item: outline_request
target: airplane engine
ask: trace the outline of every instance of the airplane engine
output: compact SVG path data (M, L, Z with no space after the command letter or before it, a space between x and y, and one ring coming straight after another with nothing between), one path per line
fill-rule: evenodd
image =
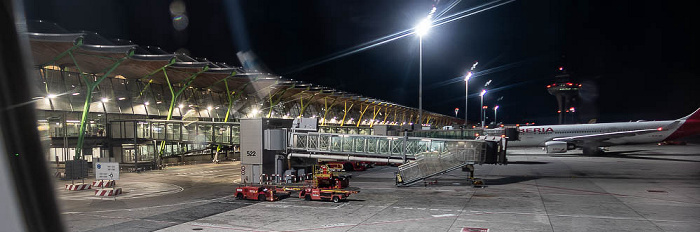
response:
M549 142L545 142L545 145L546 153L565 153L567 150L568 146L567 142L555 141L547 141Z

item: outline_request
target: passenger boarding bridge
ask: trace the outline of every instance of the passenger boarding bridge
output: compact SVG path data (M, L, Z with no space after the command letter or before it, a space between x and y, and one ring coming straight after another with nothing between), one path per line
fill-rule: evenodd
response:
M441 152L448 148L446 144L453 142L464 142L459 140L392 136L364 135L341 134L333 133L302 132L291 132L288 150L291 154L295 154L294 152L330 154L344 156L373 157L391 163L403 163L408 159L414 160L417 155L424 152Z
M505 149L505 139L499 137L479 137L474 140L462 140L430 138L365 135L356 135L308 132L291 132L288 149L288 156L293 157L358 161L397 163L401 164L397 173L397 186L409 186L425 179L469 166L469 170L473 171L473 164L506 164Z
M397 185L402 186L410 185L427 178L465 167L473 171L473 164L506 164L506 138L499 136L481 137L471 140L464 140L399 136L365 135L316 132L316 119L295 119L294 123L280 119L249 119L241 121L241 133L250 136L241 141L242 181L248 183L258 183L258 176L287 176L296 171L298 176L311 165L317 163L317 159L348 161L360 161L401 164L397 174ZM302 126L304 120L311 121L311 126L306 127ZM294 158L312 162L293 163Z

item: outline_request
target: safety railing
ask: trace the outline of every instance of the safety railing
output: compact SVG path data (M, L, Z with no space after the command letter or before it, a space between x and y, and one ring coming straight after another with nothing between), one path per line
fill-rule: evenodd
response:
M445 149L443 151L425 152L416 155L416 159L408 163L402 165L398 167L397 178L397 185L404 186L412 184L423 179L455 170L470 164L479 163L482 156L486 151L485 145L485 141L462 141L460 142L448 142L444 144Z
M347 154L376 157L393 157L406 155L408 158L412 159L418 154L425 152L445 152L445 143L450 142L465 142L461 140L437 139L409 137L345 134L308 132L293 132L289 138L288 145L288 149L292 150L310 152L316 152L334 154Z

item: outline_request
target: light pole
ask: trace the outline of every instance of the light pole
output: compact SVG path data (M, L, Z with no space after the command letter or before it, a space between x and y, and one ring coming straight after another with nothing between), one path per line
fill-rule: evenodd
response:
M480 94L481 100L481 112L480 110L481 123L482 129L483 129L485 125L485 113L483 105L483 99L486 92L486 91L487 90L483 89Z
M464 122L465 128L468 123L468 83L469 79L473 76L473 72L472 72L478 64L478 61L476 61L472 66L470 70L465 77L465 124Z
M497 104L494 108L494 122L497 123L498 123L497 120L497 111L499 107Z
M424 35L426 35L429 30L431 26L430 16L421 21L415 28L415 32L419 37L419 123L422 129L423 120L422 122L422 64L422 39Z
M464 125L466 126L468 123L468 82L471 76L473 75L471 71L469 71L464 80L465 80L465 114L464 118L465 120Z

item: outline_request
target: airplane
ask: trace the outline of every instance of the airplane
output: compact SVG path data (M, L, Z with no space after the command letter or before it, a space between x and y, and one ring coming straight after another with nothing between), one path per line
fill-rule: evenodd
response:
M625 144L632 144L655 143L674 140L692 135L700 134L700 108L689 115L675 120L657 121L645 121L589 124L555 125L525 126L519 127L519 140L508 142L508 147L543 147L546 153L564 153L570 150L581 148L584 155L601 155L605 153L603 147Z

